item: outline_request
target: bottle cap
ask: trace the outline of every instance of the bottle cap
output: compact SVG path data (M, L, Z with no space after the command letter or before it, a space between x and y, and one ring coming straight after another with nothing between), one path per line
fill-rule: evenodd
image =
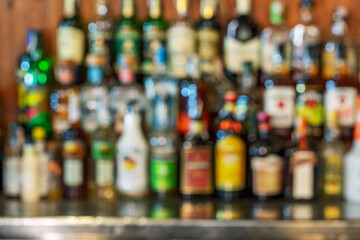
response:
M46 130L45 132L44 128L40 127L35 127L34 129L33 127L32 134L32 138L35 140L45 140L46 138Z
M275 25L280 24L284 21L284 16L285 8L284 3L283 3L279 1L274 1L276 2L272 2L270 6L270 22Z
M312 0L301 0L300 3L301 7L312 7L314 3L314 1Z
M236 92L232 91L227 91L224 95L224 101L227 102L235 102L237 101L238 95L237 96Z
M342 7L338 7L334 9L332 17L333 19L333 21L346 21L348 17L348 11L345 7L341 6Z

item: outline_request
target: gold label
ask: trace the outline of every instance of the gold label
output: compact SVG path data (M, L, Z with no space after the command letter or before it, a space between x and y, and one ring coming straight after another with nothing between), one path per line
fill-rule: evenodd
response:
M76 28L70 27L60 27L57 32L57 54L58 60L65 61L72 61L76 64L81 64L83 60L84 52L84 32L81 30Z

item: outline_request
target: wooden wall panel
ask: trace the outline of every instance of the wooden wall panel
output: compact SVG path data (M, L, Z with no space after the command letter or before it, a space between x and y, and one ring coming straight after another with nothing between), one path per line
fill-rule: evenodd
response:
M54 56L56 51L55 46L56 28L61 17L62 13L62 0L0 0L0 93L1 119L6 123L16 119L17 112L16 93L16 78L14 72L15 65L17 57L25 50L25 37L26 29L31 28L39 29L44 31L44 50L48 56ZM349 25L349 30L352 37L356 38L360 36L360 27L357 26L360 21L360 0L315 0L315 18L322 30L325 37L329 35L331 24L331 14L335 6L344 6L348 8L350 12ZM253 13L254 17L263 28L269 24L269 4L272 0L253 0ZM218 15L224 31L226 24L235 14L235 0L219 0L220 6ZM286 3L287 9L287 20L289 25L293 26L298 22L299 16L299 0L282 0ZM85 23L90 21L95 12L94 5L94 0L80 0L80 6L81 16ZM173 0L164 0L164 14L166 19L172 21L176 18L176 14L173 4ZM109 10L111 18L116 19L120 16L120 6L121 0L109 0L110 4ZM191 4L190 16L194 22L200 18L199 11L200 0L190 0ZM146 0L136 0L138 18L143 21L146 17L147 13L146 6Z

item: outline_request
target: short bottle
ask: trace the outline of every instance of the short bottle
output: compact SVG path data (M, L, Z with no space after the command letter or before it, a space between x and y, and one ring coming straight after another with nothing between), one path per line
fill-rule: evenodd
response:
M22 167L21 192L21 200L26 203L37 203L40 199L40 165L37 153L33 144L28 142L23 146Z

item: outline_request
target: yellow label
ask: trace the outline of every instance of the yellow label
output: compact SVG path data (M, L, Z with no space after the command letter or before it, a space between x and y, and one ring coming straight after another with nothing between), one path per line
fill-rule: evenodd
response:
M57 36L57 54L58 60L67 61L72 61L76 64L78 64L82 63L84 54L84 33L81 29L70 27L61 27L58 29Z
M238 137L234 136L228 136L218 141L216 145L216 154L215 158L216 172L216 186L217 190L224 191L240 191L245 188L246 170L246 165L245 161L246 157L246 153L245 146L243 140Z
M340 155L335 153L336 152L332 152L332 155L329 155L325 160L325 164L324 169L325 167L324 182L324 191L326 195L341 195L342 191L342 159Z

